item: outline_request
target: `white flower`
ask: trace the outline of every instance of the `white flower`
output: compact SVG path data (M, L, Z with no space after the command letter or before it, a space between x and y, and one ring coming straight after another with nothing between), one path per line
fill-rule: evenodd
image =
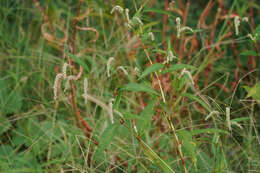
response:
M181 20L180 17L178 17L176 18L177 28L177 38L181 38L180 37L181 23L180 25Z
M138 133L136 125L134 123L133 128L134 126L134 130L137 134Z
M122 70L125 75L128 76L128 72L126 70L123 66L121 66L117 67L118 71L119 69Z
M194 32L192 28L185 26L186 27L182 27L180 30L180 33L186 30L189 30L190 32Z
M115 6L114 6L110 13L112 14L114 11L119 11L117 12L122 13L124 10L121 6L117 5Z
M114 57L110 57L108 61L107 62L107 76L110 77L110 69L111 63L114 59Z
M184 68L181 73L179 77L179 79L185 74L187 74L191 81L192 85L194 85L194 81L191 74L188 70L185 69L187 68Z
M231 132L232 129L231 128L230 113L230 107L226 107L226 120L228 128Z
M130 21L129 14L129 9L127 8L125 9L125 13L127 20L128 23Z
M60 82L63 77L63 74L62 73L58 73L55 78L54 87L53 85L54 93L54 100L57 100L58 98L58 91L60 87Z
M238 35L239 33L239 32L240 18L237 16L235 16L234 20L235 30L235 34Z
M242 21L247 22L248 22L248 17L244 17L243 16Z
M64 78L66 78L67 77L66 72L68 65L69 64L65 63L63 64L62 73Z
M83 88L84 94L86 94L87 96L88 86L88 82L87 78L84 79ZM87 104L87 100L85 97L85 104Z
M218 115L221 114L217 111L211 111L209 115L204 119L207 120L214 115L220 116Z
M254 35L256 36L252 36L252 34L248 34L247 37L248 37L253 41L255 41L257 36L259 35L257 34Z
M134 68L134 72L136 75L140 75L140 71L138 67L136 67Z
M54 87L53 86L54 90L54 100L57 100L58 98L58 91L60 87L60 84L62 79L66 79L67 77L67 73L66 75L67 68L69 65L69 64L65 62L63 65L62 69L62 73L58 73L55 78Z
M183 32L186 30L190 30L188 31L194 32L193 29L187 26L181 27L181 21L180 17L178 17L176 18L177 28L177 38L181 38L180 37L181 32Z
M111 100L110 98L109 105L109 114L112 125L114 123L113 114L113 103L115 99L113 97Z
M170 49L168 52L167 58L167 62L165 63L168 63L172 61L174 60L172 59L177 59L177 57L173 55L173 53Z
M148 34L150 37L153 42L155 39L154 34L151 32L148 33Z

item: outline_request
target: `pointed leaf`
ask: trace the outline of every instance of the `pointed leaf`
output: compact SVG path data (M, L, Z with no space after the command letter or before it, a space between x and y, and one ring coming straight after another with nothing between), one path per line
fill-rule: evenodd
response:
M156 101L154 98L153 100L151 100L145 108L140 115L140 117L137 121L137 126L138 130L143 131L145 131L147 128L154 114L154 109Z
M255 32L255 34L260 34L260 24L256 27Z
M253 87L244 86L244 87L248 93L246 97L246 98L251 97L256 100L260 103L260 82L256 83Z
M196 69L196 67L186 64L175 64L171 65L168 69L166 69L162 72L163 74L168 72L172 72L184 69L184 68L189 69Z
M114 123L114 124L109 125L102 134L100 138L99 144L94 157L94 160L97 160L101 158L103 159L104 157L104 150L106 149L113 139L116 133L116 129L117 129L119 125L118 123Z
M210 112L211 112L211 110L207 104L203 101L197 97L193 95L188 93L185 93L182 95L190 99L191 100L198 102L198 103Z
M20 110L22 106L22 99L21 94L18 89L14 89L10 91L11 88L9 88L8 82L3 80L0 80L0 113L1 111L3 115L4 114L12 113L16 112Z
M177 134L179 138L181 141L183 147L185 151L185 154L191 158L193 162L195 167L197 166L196 163L197 163L196 154L196 143L193 141L191 132L190 132L186 130L180 130L182 131L178 131Z
M65 53L77 63L83 67L83 69L89 72L90 72L90 70L86 63L79 58L75 55L74 55L67 50L67 52L65 48L65 50Z
M228 132L220 129L214 128L209 128L207 129L198 129L191 131L191 134L194 135L198 135L202 133L212 133L210 134L215 133L219 133L230 134Z
M164 66L164 64L156 63L154 64L153 64L146 69L145 70L141 75L139 79L139 80L143 78L151 73L159 70L163 68Z
M4 116L0 116L0 135L1 135L5 132L11 128L11 124L8 119Z
M240 52L240 56L258 56L258 54L254 51L249 50L241 53Z
M152 148L143 141L141 139L137 140L140 142L144 150L144 152L150 160L154 162L157 165L166 173L174 173L174 169L173 171L170 166L153 151Z

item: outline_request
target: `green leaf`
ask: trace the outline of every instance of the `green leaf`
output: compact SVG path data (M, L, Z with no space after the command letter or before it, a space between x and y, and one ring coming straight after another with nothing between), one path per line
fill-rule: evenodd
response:
M231 122L237 122L250 120L250 118L248 117L242 117L240 118L236 118L229 121Z
M2 134L11 128L11 124L8 119L4 116L0 116L0 136Z
M135 115L137 114L127 113L123 113L125 119L130 120L137 119L138 122L139 118L141 120L142 119L141 116Z
M240 53L240 56L258 56L258 54L254 51L248 50L250 51L247 51Z
M186 130L180 130L182 131L178 131L177 134L179 138L181 141L183 147L185 151L185 155L191 157L194 165L196 168L197 166L196 162L197 164L196 151L196 143L193 141L191 132L190 132Z
M155 99L152 99L141 113L140 116L140 117L137 121L137 126L138 130L143 131L145 131L148 127L151 120L154 114L154 109L156 101Z
M145 70L141 75L139 79L139 80L143 78L149 74L153 72L157 71L163 68L164 66L164 64L156 63L154 64L153 64L146 69Z
M140 142L142 147L144 150L144 152L151 161L157 165L166 173L174 173L174 172L169 165L170 164L168 164L162 159L151 149L149 145L148 145L143 141L141 139L137 140Z
M175 64L171 65L168 69L166 69L162 72L163 74L169 72L174 72L175 71L185 69L183 68L190 69L196 69L196 67L186 64Z
M10 145L6 145L4 144L2 145L1 143L0 150L0 158L3 158L7 159L9 155L10 157L11 153L12 155L13 149Z
M75 55L74 55L71 53L66 49L65 48L65 53L77 63L83 67L83 69L89 72L90 72L90 70L85 62L83 61Z
M149 28L158 24L160 23L157 21L152 21L154 22L146 23L143 27L143 29Z
M141 92L145 92L156 95L160 95L158 93L151 88L145 85L141 84L134 83L130 83L125 85L118 91L122 92L120 91L128 91Z
M7 81L1 80L0 81L0 109L2 113L2 114L15 113L17 112L21 109L22 105L22 98L20 92L16 88L11 91L7 88L9 85Z
M100 138L99 144L95 154L94 159L95 160L103 159L104 157L104 150L106 149L113 139L117 131L116 131L119 126L119 124L117 123L113 123L115 124L110 124L105 130L102 134Z
M214 128L208 128L206 129L198 129L191 131L191 134L194 135L198 135L202 133L212 133L210 134L215 133L219 133L230 134L228 132L220 129Z
M253 86L254 87L243 86L243 88L245 88L248 93L246 97L246 98L251 97L256 100L260 103L260 81Z
M166 54L167 52L167 51L160 49L153 49L152 52L158 52L156 53Z
M193 95L188 93L185 93L182 95L190 99L191 100L196 101L197 102L210 112L211 112L211 110L207 104L203 101L197 97Z
M255 32L255 34L260 34L260 24L256 27Z

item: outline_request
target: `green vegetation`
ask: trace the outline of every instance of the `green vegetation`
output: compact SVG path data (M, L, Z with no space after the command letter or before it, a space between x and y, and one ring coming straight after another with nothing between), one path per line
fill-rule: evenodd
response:
M260 172L260 70L260 46L260 4L255 0L214 1L166 0L162 1L146 0L60 0L50 1L36 0L28 1L2 0L0 6L0 172L130 172L184 172L213 173L230 172Z

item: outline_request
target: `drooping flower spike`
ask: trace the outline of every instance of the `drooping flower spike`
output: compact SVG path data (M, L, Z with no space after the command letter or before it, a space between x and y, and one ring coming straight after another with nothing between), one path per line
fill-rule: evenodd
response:
M110 68L111 64L114 59L114 57L110 57L107 62L107 76L110 77Z
M110 13L111 13L111 14L115 12L113 11L118 11L119 13L123 13L124 10L121 6L117 5L115 6L114 6Z

